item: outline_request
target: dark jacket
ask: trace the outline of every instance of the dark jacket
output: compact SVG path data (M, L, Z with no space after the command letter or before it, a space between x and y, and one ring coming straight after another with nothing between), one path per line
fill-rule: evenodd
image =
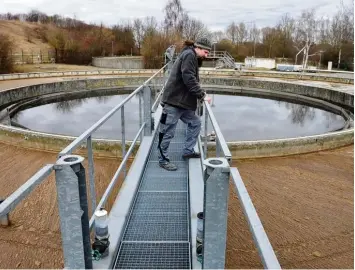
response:
M162 103L185 109L196 110L197 106L197 99L203 98L205 94L204 90L200 86L199 82L198 67L198 61L196 53L193 47L186 46L183 50L173 65L167 82L165 88L162 98Z

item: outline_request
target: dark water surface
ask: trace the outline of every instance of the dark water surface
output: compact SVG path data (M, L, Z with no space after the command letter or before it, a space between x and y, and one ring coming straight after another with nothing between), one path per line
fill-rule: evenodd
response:
M320 134L340 129L344 126L345 120L341 116L319 109L303 105L280 101L251 97L230 95L221 95L213 94L212 108L222 131L227 141L272 139L296 137ZM78 136L124 99L128 95L115 95L73 100L39 106L19 112L13 119L18 123L30 129L38 131L58 134ZM133 139L139 129L139 103L138 96L134 96L125 106L126 139ZM93 138L121 139L121 114L119 110L115 115L102 126L99 130L95 132ZM209 123L209 132L212 127Z

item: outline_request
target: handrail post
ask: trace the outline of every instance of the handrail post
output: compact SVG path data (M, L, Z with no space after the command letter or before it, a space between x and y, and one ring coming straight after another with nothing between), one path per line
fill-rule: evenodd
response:
M205 103L204 105L204 113L203 111L204 119L204 159L207 159L208 155L208 146L207 142L208 138L207 139L208 135L208 113Z
M139 127L141 127L143 123L143 117L142 113L143 115L142 100L142 96L143 94L141 90L137 95L138 95L139 103ZM140 136L140 144L142 143L143 137L143 133L141 133Z
M228 206L230 168L226 158L210 158L203 161L206 168L204 174L204 218L203 241L203 258L202 269L225 269L225 258L227 226Z
M144 84L143 91L143 110L145 126L144 129L144 136L150 136L152 133L152 126L151 107L151 90L149 86L145 85Z
M56 179L57 196L60 219L62 241L64 257L65 268L70 269L93 269L92 260L88 212L88 208L85 173L85 169L82 164L85 158L75 155L65 155L59 159L54 167Z
M122 133L121 142L122 142L121 146L121 150L122 160L125 156L126 152L126 147L125 130L125 113L124 106L122 106L121 111L121 135ZM124 166L123 173L125 179L126 176L126 163Z
M95 178L95 173L94 162L92 144L92 136L89 136L87 140L88 158L88 163L89 177L89 181L91 200L91 214L93 215L96 208L96 197Z
M9 214L6 214L2 216L0 214L0 226L7 227L11 224L10 223ZM4 202L4 201L5 200L0 198L0 204Z

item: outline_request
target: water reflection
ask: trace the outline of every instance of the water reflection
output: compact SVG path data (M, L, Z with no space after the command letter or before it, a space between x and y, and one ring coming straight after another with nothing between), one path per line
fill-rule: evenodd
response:
M217 120L224 135L228 141L237 140L251 140L274 139L314 135L341 129L345 125L345 120L341 116L316 108L301 104L297 104L284 101L267 99L245 96L230 96L213 94L212 97L211 105ZM210 123L208 127L208 132L211 133L212 129Z
M329 129L331 128L333 123L336 121L337 121L337 117L339 117L335 114L329 113L325 111L322 112L322 113L325 119L325 126L328 130Z
M89 100L91 99L95 99L99 104L104 104L113 97L111 96L96 96L98 97L84 98L76 99L72 100L60 101L62 102L55 103L55 107L58 112L64 113L66 114L73 113L73 110L77 107L81 106Z
M315 108L304 105L292 103L290 103L282 101L278 101L278 102L280 106L286 106L284 107L291 111L289 116L293 124L300 124L301 127L303 127L306 120L310 120L310 121L314 120L316 113Z
M223 133L227 141L272 139L303 136L319 134L340 129L344 126L345 122L341 116L302 104L298 104L281 101L234 95L230 96L214 94L212 101L212 108ZM110 110L125 99L129 95L117 95L113 96L104 96L64 101L28 109L17 114L13 119L20 124L35 130L46 132L77 136L83 132ZM136 94L125 106L126 139L133 139L139 128L139 99ZM121 116L118 111L114 116L103 125L98 131L94 133L94 137L99 138L119 139L121 135ZM155 96L156 92L152 90L152 96ZM210 123L208 130L212 131Z

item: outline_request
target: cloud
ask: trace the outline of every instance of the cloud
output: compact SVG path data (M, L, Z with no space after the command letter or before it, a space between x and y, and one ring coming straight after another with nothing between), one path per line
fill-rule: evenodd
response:
M287 3L276 0L255 0L251 1L221 0L206 0L202 1L181 0L183 6L188 12L192 16L200 20L210 27L211 30L224 30L232 21L239 22L254 23L259 27L272 26L276 24L284 13L289 13L292 17L297 17L301 14L302 10L307 10L315 8L318 16L331 16L335 13L340 2L332 0L317 0L313 1L305 0L287 0ZM168 0L140 1L142 0L106 0L102 1L96 0L63 0L59 1L45 0L4 0L0 2L0 11L16 13L21 12L27 12L33 9L37 9L48 14L58 14L71 17L75 16L79 19L88 22L100 23L102 22L106 25L113 25L123 20L130 20L139 17L153 16L159 21L163 20L164 16L163 9Z

